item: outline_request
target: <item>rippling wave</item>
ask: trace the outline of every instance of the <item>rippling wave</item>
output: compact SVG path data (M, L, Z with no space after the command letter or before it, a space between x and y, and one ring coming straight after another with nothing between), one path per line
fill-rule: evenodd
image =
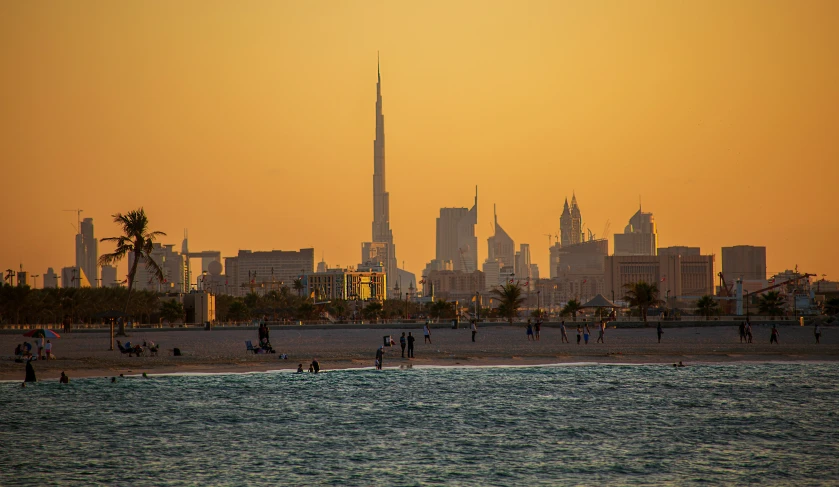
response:
M106 378L72 380L69 385L41 382L22 389L18 384L0 383L0 485L129 485L133 486L240 485L612 485L710 484L821 485L839 483L839 417L839 367L832 364L735 364L676 368L665 366L617 366L371 370L331 371L318 375L277 373L227 375L128 377L113 384Z

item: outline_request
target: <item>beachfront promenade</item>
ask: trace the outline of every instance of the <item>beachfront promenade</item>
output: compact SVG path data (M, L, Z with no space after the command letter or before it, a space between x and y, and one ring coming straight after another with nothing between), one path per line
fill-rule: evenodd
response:
M130 336L120 340L140 344L145 340L154 340L161 348L158 356L129 357L109 348L109 333L105 330L76 330L52 341L55 360L35 362L40 380L57 379L61 371L67 371L71 377L116 375L120 373L233 372L291 369L316 357L325 369L372 366L376 349L389 334L398 344L386 350L384 367L406 365L514 365L587 362L608 363L642 363L762 361L839 361L839 326L822 326L821 344L815 344L812 327L789 323L780 325L780 345L769 345L771 324L766 320L753 320L754 344L740 344L737 326L708 322L666 322L662 343L657 343L655 323L648 327L609 323L604 344L596 343L597 331L593 326L588 344L576 345L576 323L566 322L570 344L561 343L559 326L555 322L543 325L540 341L527 341L524 324L480 323L476 342L472 343L468 323L452 330L450 323L438 323L431 326L431 344L423 343L422 323L336 324L271 326L270 340L277 354L254 354L246 352L245 341L257 342L257 330L254 326L220 327L207 331L202 328L138 328L127 330ZM0 380L17 380L23 377L23 364L13 362L14 347L25 340L20 330L5 330L0 333ZM402 359L398 340L403 330L416 336L415 360ZM174 357L170 351L176 347L183 351L184 356ZM288 360L279 359L280 354L288 354Z

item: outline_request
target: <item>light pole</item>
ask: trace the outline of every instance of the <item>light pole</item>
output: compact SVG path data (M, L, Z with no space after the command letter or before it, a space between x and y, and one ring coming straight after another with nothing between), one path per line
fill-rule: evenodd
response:
M479 291L476 291L476 321L480 321L481 297Z
M37 287L37 278L41 276L39 275L32 275L33 281L33 285L32 289L36 289Z

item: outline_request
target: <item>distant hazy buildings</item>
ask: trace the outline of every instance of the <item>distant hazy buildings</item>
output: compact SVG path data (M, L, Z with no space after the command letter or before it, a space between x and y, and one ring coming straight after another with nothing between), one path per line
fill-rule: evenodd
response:
M523 282L529 281L531 277L531 260L530 245L523 242L520 246L520 250L515 253L515 264L514 271L517 279Z
M577 203L575 194L572 193L572 199L570 207L566 197L563 210L560 220L561 245L564 247L581 243L584 239L583 226L582 221L581 212Z
M477 245L477 238L475 234L475 226L477 222L477 188L473 208L440 208L440 215L436 221L436 261L452 261L454 270L468 272L474 272L478 268Z
M675 256L679 255L684 256L696 256L701 255L700 249L699 247L679 246L672 246L670 247L664 247L658 248L657 255L662 256Z
M28 278L28 273L25 271L21 270L16 273L17 282L17 286L21 286L20 287L29 285Z
M190 292L190 284L187 269L187 260L185 256L174 249L174 244L168 244L154 243L150 256L163 272L163 281L159 280L155 274L148 269L145 259L141 257L138 263L134 281L134 289L159 292L178 293ZM128 266L134 262L134 254L130 252L128 256Z
M722 247L722 272L727 280L734 280L738 279L747 280L765 280L767 275L766 266L766 247L745 245L740 245L731 247Z
M691 302L704 295L713 295L715 280L714 271L714 255L665 255L663 256L610 256L605 259L605 289L606 297L613 299L622 299L626 292L626 285L642 281L658 286L660 300L669 298Z
M494 216L493 235L487 239L488 249L487 257L482 267L485 277L485 281L486 289L491 289L505 283L505 277L501 270L505 267L509 268L508 275L514 274L515 256L515 246L514 241L499 224L497 214L494 206Z
M74 288L91 287L90 283L78 267L64 267L61 274L62 288Z
M84 279L91 287L97 287L99 278L98 271L98 244L94 235L94 227L92 218L86 218L80 222L79 232L76 236L76 267L80 269Z
M655 222L652 213L643 213L640 208L630 219L628 225L625 227L624 234L614 234L614 256L655 256L657 247L657 232Z
M58 277L53 268L49 267L47 271L43 275L43 288L58 288Z
M433 287L435 297L441 299L452 301L453 300L469 300L479 292L484 291L486 287L484 275L481 271L466 272L460 271L444 270L442 271L433 271L427 276L427 280Z
M389 194L386 190L384 117L382 111L381 78L380 70L377 70L376 127L376 135L374 141L373 205L372 242L365 242L362 246L361 264L369 264L382 263L391 281L388 285L393 286L393 281L397 281L397 265L396 252L389 220Z
M283 286L291 288L295 279L303 278L308 274L312 274L314 269L314 248L308 248L297 251L261 251L239 250L237 257L229 257L225 259L226 282L224 292L234 296L244 296L254 288L279 290Z
M109 265L101 266L101 287L118 287L119 283L117 279L117 271L116 267Z

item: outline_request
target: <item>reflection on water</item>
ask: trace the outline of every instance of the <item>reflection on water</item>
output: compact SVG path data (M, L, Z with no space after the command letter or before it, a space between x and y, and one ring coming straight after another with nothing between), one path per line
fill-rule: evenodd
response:
M0 441L0 484L5 485L406 485L502 485L715 483L819 484L839 482L836 433L839 429L839 367L831 364L736 365L680 367L662 366L612 366L328 371L324 374L269 374L133 377L111 384L109 379L78 379L63 387L56 382L35 384L22 390L17 383L0 383Z

